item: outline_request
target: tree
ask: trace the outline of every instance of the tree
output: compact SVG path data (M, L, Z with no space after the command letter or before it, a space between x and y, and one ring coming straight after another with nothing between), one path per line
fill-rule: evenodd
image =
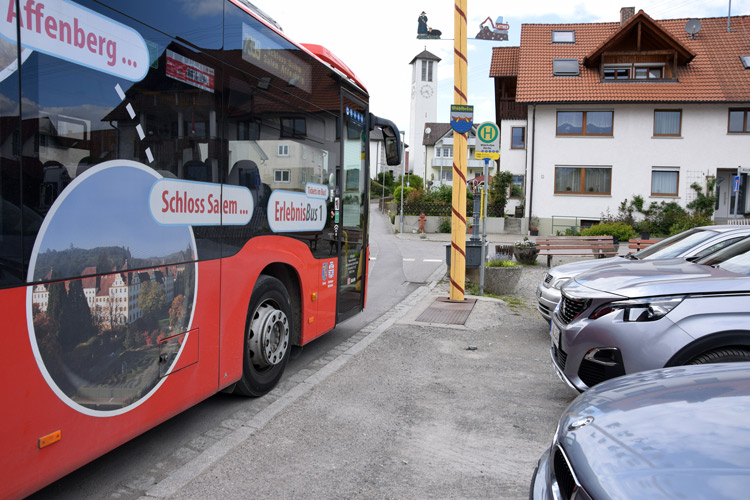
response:
M169 320L170 327L174 328L178 328L183 322L185 318L185 308L182 306L186 298L182 295L177 295L173 300L171 306L169 310Z
M497 214L504 214L510 187L512 185L513 175L508 171L502 171L492 178L489 192L491 202L494 206Z
M715 177L707 177L706 193L704 194L700 185L695 182L691 184L691 188L696 191L696 198L687 204L687 208L693 210L695 215L708 219L712 217L714 212L717 198L714 191L717 180Z
M157 283L153 281L147 281L142 283L139 298L139 307L143 313L145 320L150 324L158 322L160 314L163 311L166 295L162 287Z

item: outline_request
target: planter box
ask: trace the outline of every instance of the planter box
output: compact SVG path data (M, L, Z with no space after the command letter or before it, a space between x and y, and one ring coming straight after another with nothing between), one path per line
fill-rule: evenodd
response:
M514 255L516 259L519 263L524 264L530 265L535 264L536 258L540 251L538 247L519 247L515 246L514 249Z
M523 268L520 265L515 267L485 267L484 288L485 292L495 295L506 295L513 294L521 278Z

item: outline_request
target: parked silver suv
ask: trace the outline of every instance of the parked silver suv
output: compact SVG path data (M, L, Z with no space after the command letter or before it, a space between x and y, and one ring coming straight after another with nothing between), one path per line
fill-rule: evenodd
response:
M619 256L603 259L590 259L557 266L549 270L537 288L538 310L543 317L549 322L553 311L561 299L560 288L579 274L605 265L630 261L679 258L695 260L709 255L736 242L745 237L750 235L750 226L725 225L699 227L688 230L663 240L649 247L635 253L624 256Z
M674 259L616 263L580 275L562 288L562 301L554 313L550 327L552 360L559 376L570 386L581 391L609 378L651 369L680 365L735 361L750 361L750 237L696 262Z

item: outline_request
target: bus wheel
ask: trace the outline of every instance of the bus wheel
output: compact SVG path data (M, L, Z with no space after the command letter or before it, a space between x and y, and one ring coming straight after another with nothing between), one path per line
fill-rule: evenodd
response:
M291 319L291 301L287 290L279 280L270 276L260 275L253 290L248 311L247 327L243 360L243 376L235 387L234 392L246 396L262 396L275 387L282 375L289 358L291 347L290 343Z

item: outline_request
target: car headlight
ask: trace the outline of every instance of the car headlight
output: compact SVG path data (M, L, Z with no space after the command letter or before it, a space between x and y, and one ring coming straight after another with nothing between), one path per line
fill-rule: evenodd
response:
M626 322L637 322L654 321L662 318L678 305L684 300L684 296L670 296L668 297L663 297L632 299L616 301L605 304L597 308L589 317L591 319L597 319L614 311L623 310L623 320Z
M570 277L563 277L554 279L551 285L551 287L559 290L560 289L566 284L572 280L572 278Z

